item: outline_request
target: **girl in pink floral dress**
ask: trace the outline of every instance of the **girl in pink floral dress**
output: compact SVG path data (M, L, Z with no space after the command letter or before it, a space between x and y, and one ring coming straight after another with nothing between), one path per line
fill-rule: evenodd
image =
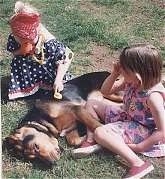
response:
M158 157L165 156L165 89L161 83L161 76L162 62L159 54L155 47L151 45L138 45L136 46L128 47L123 50L120 56L119 62L115 63L111 74L105 81L102 86L101 91L105 96L110 95L121 90L124 90L123 104L119 105L108 105L102 102L95 100L89 100L86 105L86 108L92 116L96 119L104 121L106 125L96 128L94 134L88 130L86 140L80 148L74 150L72 154L81 155L87 155L93 152L98 148L98 144L121 156L125 160L129 163L130 169L125 178L140 178L154 169L150 162L144 161L137 156L136 153L142 153L147 156L154 157ZM115 81L120 75L124 76L119 81Z

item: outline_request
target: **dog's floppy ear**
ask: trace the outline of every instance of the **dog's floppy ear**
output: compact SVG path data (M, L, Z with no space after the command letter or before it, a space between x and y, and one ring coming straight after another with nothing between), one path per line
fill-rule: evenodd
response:
M18 150L21 151L23 150L22 141L21 141L16 137L13 135L8 136L10 137L5 138L5 146L9 149L13 148L13 147Z
M22 145L23 137L23 133L21 133L21 132L18 128L17 130L7 137L6 137L4 141L5 147L9 149L14 148L18 150L18 151L22 151L23 149L23 143Z
M23 140L23 138L19 136L19 137L15 134L17 133L15 133L5 138L5 140L3 142L3 149L5 146L5 148L9 150L9 151L12 155L26 159L27 158L31 160L33 160L36 156L33 154L27 154L26 156L24 155L26 151L24 147L24 142L25 144L26 140L30 140L27 138L31 137L30 138L33 136L26 136Z

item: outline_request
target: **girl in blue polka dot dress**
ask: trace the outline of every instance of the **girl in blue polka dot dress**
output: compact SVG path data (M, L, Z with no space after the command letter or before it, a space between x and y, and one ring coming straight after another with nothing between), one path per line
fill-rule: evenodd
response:
M11 29L12 33L8 36L7 50L13 53L14 57L11 63L11 79L9 85L9 99L14 99L28 96L33 94L37 92L41 88L47 90L51 90L54 88L55 92L59 92L63 90L63 82L71 79L72 77L67 70L69 67L73 57L73 52L67 47L56 39L40 22L40 14L36 10L32 8L28 5L18 1L15 5L15 14L10 18L9 22Z

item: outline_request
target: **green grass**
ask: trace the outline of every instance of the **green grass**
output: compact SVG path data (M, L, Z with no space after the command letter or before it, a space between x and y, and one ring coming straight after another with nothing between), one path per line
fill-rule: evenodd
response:
M87 56L91 54L93 45L99 45L108 47L111 52L117 53L125 46L134 43L147 42L157 46L160 50L161 54L165 59L165 39L164 26L165 10L161 8L149 0L94 0L42 0L29 0L33 6L37 8L42 15L42 23L56 36L58 40L62 41L72 49L75 54L75 58L70 68L73 74L79 75L89 71L92 65L92 61ZM109 153L105 152L97 154L85 159L73 160L70 155L70 148L63 138L59 141L66 150L60 161L50 169L47 170L39 164L27 162L9 155L8 151L4 150L2 156L3 163L2 167L3 173L3 178L29 178L27 179L38 178L75 178L79 179L90 178L92 179L97 178L121 178L126 168L122 166L114 156ZM12 14L15 0L4 0L0 2L0 41L1 39L0 54L1 76L5 76L10 73L10 65L11 55L6 50L7 37L9 33L9 27L7 22ZM9 102L0 106L2 113L1 117L2 131L2 140L16 127L19 120L24 116L28 109L28 105L22 105L18 102ZM151 162L155 165L155 170L145 178L150 178L155 179L164 177L164 165L163 159L152 159Z

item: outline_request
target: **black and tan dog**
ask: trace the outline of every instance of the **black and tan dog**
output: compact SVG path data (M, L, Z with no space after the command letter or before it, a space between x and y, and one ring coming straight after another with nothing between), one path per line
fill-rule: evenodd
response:
M52 163L60 158L60 150L57 138L60 136L66 136L67 141L70 145L77 146L81 144L84 139L84 136L80 136L78 129L80 124L82 130L82 124L83 124L93 130L102 124L92 118L86 111L83 106L88 98L98 98L103 99L103 97L97 92L100 88L103 82L109 74L108 72L94 72L92 73L88 73L69 81L64 84L64 89L62 93L63 97L63 101L55 101L52 97L53 93L49 95L49 99L37 100L34 106L20 123L17 129L12 132L10 136L6 138L6 142L8 146L12 147L15 152L24 156L30 159L38 158ZM112 96L113 100L118 100L118 97L116 98Z

